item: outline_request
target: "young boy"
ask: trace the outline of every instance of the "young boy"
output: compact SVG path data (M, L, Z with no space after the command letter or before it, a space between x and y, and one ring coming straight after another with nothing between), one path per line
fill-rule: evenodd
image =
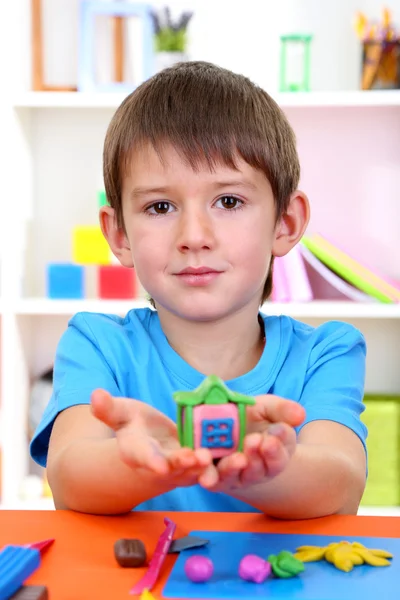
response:
M297 190L300 172L294 134L285 117L274 101L246 78L205 62L189 62L170 68L152 77L126 98L113 117L106 136L104 150L104 180L109 205L100 210L101 227L113 252L123 266L135 269L155 308L131 310L125 317L80 312L72 318L58 346L54 375L54 393L31 445L32 457L47 468L56 507L101 514L120 513L134 509L196 511L260 511L279 518L308 518L337 513L356 513L366 481L365 429L360 420L365 370L365 343L359 331L344 323L332 322L313 328L285 316L265 316L258 309L271 293L273 257L285 255L301 238L310 218L307 196ZM211 373L220 376L232 390L256 397L256 404L248 409L244 450L213 463L209 450L179 448L173 391L194 389Z

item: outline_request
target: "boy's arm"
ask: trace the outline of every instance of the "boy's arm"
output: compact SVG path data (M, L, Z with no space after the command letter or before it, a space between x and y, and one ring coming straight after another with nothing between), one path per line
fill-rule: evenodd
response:
M298 405L303 407L305 414L297 440L290 426L299 427L288 419L290 412L285 412L281 398L268 396L258 397L256 406L248 409L249 416L259 421L263 416L266 423L284 423L283 433L278 444L272 444L274 454L270 454L271 444L268 445L269 429L267 424L264 431L266 445L261 443L261 470L257 470L257 460L248 466L249 472L260 476L249 478L253 482L246 486L245 472L233 485L222 490L247 502L271 516L290 519L311 518L337 513L356 514L364 489L366 478L366 452L363 444L367 433L360 416L364 409L363 404L366 348L364 339L360 332L348 324L328 323L315 330L316 339L308 358L308 364Z
M50 440L47 465L47 473L56 508L61 509L69 509L85 512L103 514L115 514L127 512L142 502L171 489L175 486L160 480L159 476L146 469L139 469L135 471L121 460L116 438L112 430L92 415L90 405L77 405L67 409L58 415L54 424Z
M331 421L321 420L308 423L300 431L295 451L287 466L282 473L271 480L252 486L234 489L229 494L248 503L271 516L284 519L298 519L313 518L337 513L356 514L364 490L366 478L366 455L361 441L353 431L345 426Z

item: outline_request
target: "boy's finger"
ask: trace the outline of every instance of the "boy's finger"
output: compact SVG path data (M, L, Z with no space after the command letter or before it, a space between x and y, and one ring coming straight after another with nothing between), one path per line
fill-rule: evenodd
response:
M216 468L212 463L200 475L198 479L199 484L203 487L207 489L214 488L218 484L219 480L219 476L218 472Z
M175 471L190 469L193 467L197 466L197 459L195 454L193 450L189 448L179 448L173 451L172 451L167 454L169 464L170 464L172 469Z
M297 438L296 433L294 429L288 425L284 423L273 423L267 428L267 433L271 436L278 438L281 442L288 450L291 454L294 450L297 442Z
M132 400L125 398L112 397L107 391L100 389L93 391L91 398L91 406L93 415L115 431L117 431L123 427L132 420L134 411L134 404Z
M279 439L273 436L266 436L261 443L260 454L262 457L266 468L267 476L272 477L278 475L283 471L290 459L290 455L287 448L281 443Z
M283 422L293 427L300 425L305 419L305 409L297 402L289 400L273 395L261 395L256 397L256 404L248 407L248 418L256 422L264 421L275 422Z
M223 487L224 489L231 488L231 489L241 487L240 474L248 465L248 458L242 453L238 452L220 459L217 468L219 478L219 482Z
M194 450L190 448L184 447L176 449L173 452L165 453L171 466L175 470L183 469L183 470L194 467L202 470L212 463L212 456L209 450L205 448L199 448Z
M140 429L134 430L132 428L128 435L123 432L117 434L119 449L122 460L132 468L144 468L161 475L166 475L171 470L167 459L160 447L157 441L148 436L143 434Z
M244 452L248 460L248 466L241 472L241 480L244 485L255 483L262 480L266 474L266 470L263 458L260 453L260 449L262 440L262 435L258 433L247 435L244 441Z

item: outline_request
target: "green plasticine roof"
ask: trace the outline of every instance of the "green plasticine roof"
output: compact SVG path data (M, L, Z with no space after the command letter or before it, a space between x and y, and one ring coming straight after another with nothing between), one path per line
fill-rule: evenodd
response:
M254 398L246 395L231 391L220 378L214 375L211 375L204 379L204 380L195 390L188 392L177 392L173 393L173 397L178 406L184 407L195 406L202 404L222 404L218 399L214 401L212 397L213 389L223 393L227 401L239 404L244 404L251 405L255 404Z

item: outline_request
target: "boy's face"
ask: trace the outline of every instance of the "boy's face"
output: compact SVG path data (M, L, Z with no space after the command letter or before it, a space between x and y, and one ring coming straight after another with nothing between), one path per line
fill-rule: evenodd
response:
M216 320L250 307L258 307L269 268L272 252L284 254L288 250L280 248L281 227L276 224L274 199L270 185L265 175L238 158L238 171L218 164L212 173L205 163L196 173L172 147L166 147L161 160L152 147L148 146L133 155L130 170L123 183L122 204L126 235L120 230L106 231L106 235L115 254L126 267L134 265L139 279L160 310L166 310L183 319L201 321Z

